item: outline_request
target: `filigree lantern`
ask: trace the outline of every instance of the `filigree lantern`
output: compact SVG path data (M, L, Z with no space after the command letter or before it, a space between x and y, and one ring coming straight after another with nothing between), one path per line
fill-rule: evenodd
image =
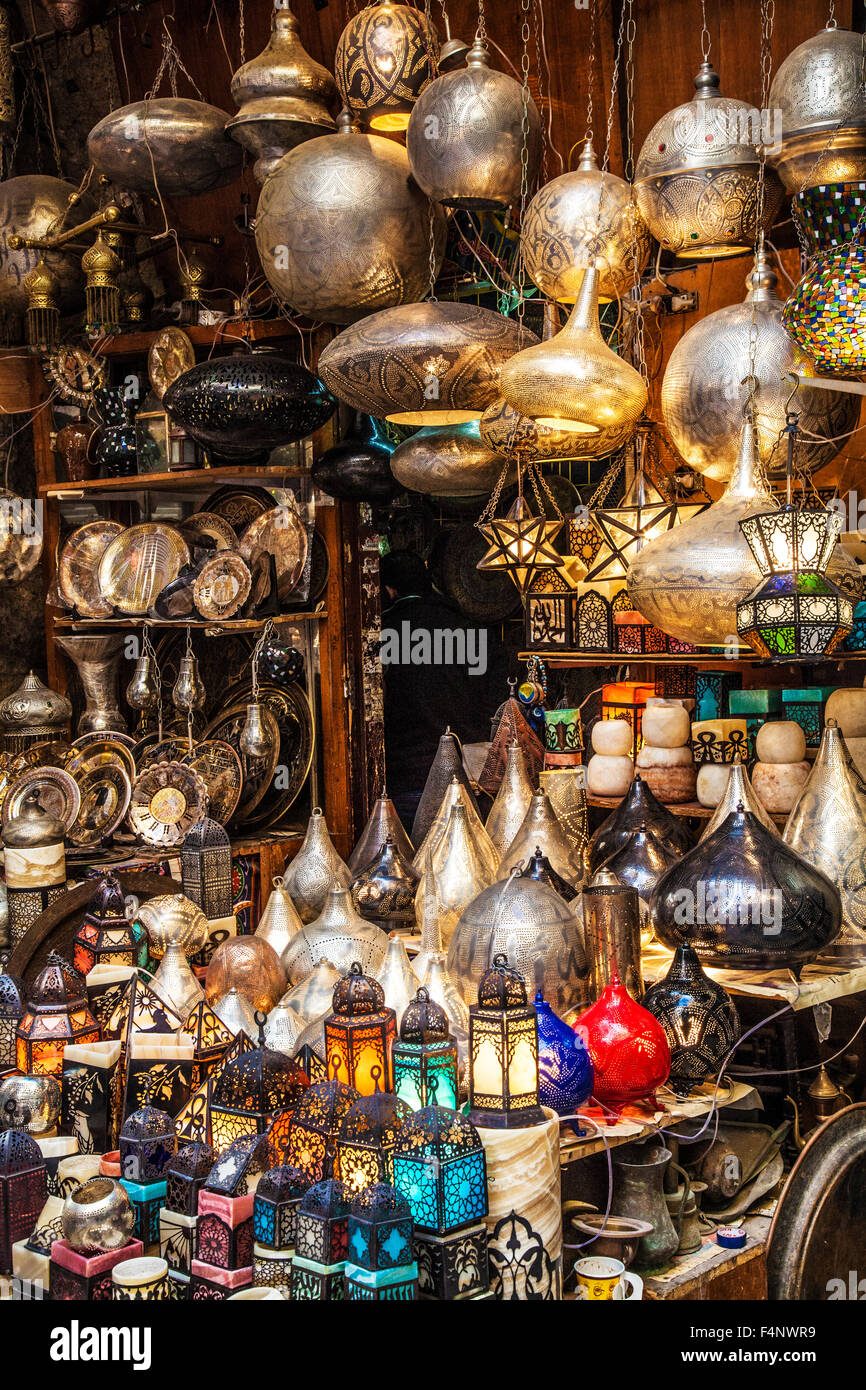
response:
M369 5L351 19L340 36L335 57L335 72L340 95L345 105L353 115L376 130L399 131L406 129L412 108L421 90L434 74L434 65L439 55L439 40L435 29L421 10L383 0L383 3Z
M538 1101L539 1068L538 1055L539 1049L537 1015L533 1006L528 1004L524 978L509 966L505 954L497 954L478 987L478 1002L470 1007L469 1052L470 1056L469 1115L474 1124L492 1128L519 1128L543 1122L544 1116Z
M394 1010L385 1005L384 992L378 982L363 974L360 963L354 962L349 973L334 989L333 1014L325 1021L326 1059L329 1073L341 1075L363 1095L371 1095L378 1089L393 1090L392 1046L396 1036L396 1016Z
M0 1073L16 1069L16 1033L18 1025L26 1009L24 983L17 977L8 973L5 968L6 958L5 954L0 959Z
M75 935L73 947L73 966L85 978L96 965L121 965L135 967L146 967L148 962L148 940L146 931L140 922L127 916L125 895L116 876L110 873L102 878L89 902L81 925Z
M61 1080L64 1049L68 1043L82 1044L99 1041L100 1030L88 1007L84 981L56 952L50 952L46 966L37 976L29 993L26 1010L16 1031L16 1053L18 1070L26 1074L52 1075Z
M337 1165L337 1137L346 1114L360 1097L360 1092L337 1079L319 1081L311 1085L299 1102L292 1117L285 1154L285 1162L303 1173L310 1186L340 1174Z
M420 987L404 1012L400 1027L400 1035L392 1050L395 1092L414 1110L433 1104L455 1109L458 1101L458 1063L457 1046L449 1031L446 1014L439 1004L431 1000L427 988Z
M12 1270L12 1247L17 1241L24 1240L34 1231L46 1202L47 1186L45 1159L36 1141L22 1131L10 1129L0 1134L0 1274L9 1274Z
M210 1111L212 1142L217 1151L223 1151L231 1141L243 1135L268 1133L273 1147L286 1142L292 1113L309 1085L306 1076L290 1058L265 1046L261 1041L259 1046L226 1064L214 1083Z
M402 1127L412 1113L408 1104L392 1093L377 1091L372 1095L360 1097L343 1118L337 1141L337 1160L340 1177L348 1193L357 1193L370 1184L393 1181L392 1153Z
M154 1106L146 1106L130 1114L123 1124L120 1135L120 1158L121 1176L128 1181L139 1184L157 1183L165 1180L167 1166L176 1153L177 1141L174 1122L168 1114Z
M465 1116L454 1110L433 1105L415 1112L403 1128L394 1152L394 1184L409 1200L416 1230L443 1237L484 1218L488 1209L486 1160L483 1145L475 1127Z
M351 1202L348 1226L348 1257L346 1265L346 1294L349 1301L415 1301L418 1293L418 1269L413 1254L413 1226L410 1207L404 1196L387 1183L376 1183L364 1188Z
M296 1213L295 1254L292 1265L291 1293L293 1300L341 1301L344 1296L344 1272L348 1246L348 1227L349 1207L342 1183L335 1179L329 1179L312 1187L301 1200Z
M233 917L232 866L231 846L225 829L213 819L205 816L188 832L181 849L181 872L184 895L201 909L209 923Z
M293 1249L295 1245L297 1207L310 1186L309 1179L302 1171L289 1165L283 1165L267 1171L260 1178L256 1189L253 1212L254 1234L255 1242L270 1249L282 1250Z
M539 569L561 567L563 560L553 545L564 525L564 519L548 520L544 513L535 516L523 493L521 476L519 492L505 517L499 519L493 514L498 488L492 495L490 501L476 524L489 547L476 566L481 571L505 571L522 594L526 593Z
M198 1210L198 1194L208 1177L216 1159L216 1154L209 1144L198 1141L183 1146L171 1157L165 1169L166 1191L165 1206L171 1211L190 1217L196 1217Z

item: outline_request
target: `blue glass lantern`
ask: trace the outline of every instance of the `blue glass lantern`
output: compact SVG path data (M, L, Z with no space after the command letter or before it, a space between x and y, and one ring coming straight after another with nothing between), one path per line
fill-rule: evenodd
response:
M373 1272L395 1268L411 1264L413 1260L412 1232L413 1228L411 1208L406 1198L393 1187L385 1183L373 1183L356 1195L351 1202L348 1224L348 1260L358 1267Z
M254 1239L258 1245L279 1250L293 1249L295 1244L295 1232L297 1207L310 1185L308 1178L299 1170L287 1164L267 1171L262 1175L256 1188L253 1211Z
M446 1015L440 1005L431 999L427 990L421 986L404 1012L400 1027L400 1040L393 1046L394 1088L397 1095L414 1110L433 1104L456 1109L458 1098L458 1056L456 1044L450 1034Z
M416 1229L435 1235L444 1235L481 1220L488 1212L486 1163L483 1146L474 1125L458 1111L430 1105L414 1113L403 1126L393 1152L394 1186L408 1199Z
M552 1009L538 990L534 1002L538 1020L539 1050L539 1101L562 1116L575 1116L580 1105L585 1104L591 1096L594 1082L594 1070L589 1053L581 1037L563 1022ZM575 1122L572 1126L576 1134L581 1135L585 1132Z

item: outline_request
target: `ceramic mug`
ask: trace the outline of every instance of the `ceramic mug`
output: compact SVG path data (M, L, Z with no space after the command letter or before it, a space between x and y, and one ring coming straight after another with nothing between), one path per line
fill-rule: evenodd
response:
M629 1301L642 1299L643 1284L638 1276L626 1271L623 1263L615 1258L595 1256L583 1259L575 1263L574 1269L577 1282L576 1299L583 1301Z

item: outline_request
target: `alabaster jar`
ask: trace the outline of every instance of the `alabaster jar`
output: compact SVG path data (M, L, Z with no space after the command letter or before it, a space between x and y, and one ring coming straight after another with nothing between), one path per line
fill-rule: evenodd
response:
M594 753L610 757L630 757L633 740L633 734L631 726L626 719L601 719L593 726L591 740Z
M825 721L835 720L846 740L866 738L866 689L857 688L841 688L833 691L828 698L825 708Z
M664 805L684 803L695 799L697 772L690 746L658 747L645 743L639 752L636 766L655 798ZM682 711L688 725L687 711Z
M804 760L791 763L770 763L758 762L754 767L751 778L753 790L767 811L782 814L790 813L811 771L811 763Z
M587 766L587 782L589 790L593 795L607 797L622 797L627 793L634 773L634 765L630 757L622 755L616 756L599 753L594 753Z
M644 743L657 748L678 748L688 743L690 735L690 721L688 712L678 701L650 698L646 704L642 721L642 734Z
M709 763L701 766L697 773L696 790L697 798L701 805L708 808L714 808L718 806L724 794L730 774L730 765Z
M794 764L802 762L806 756L806 738L801 726L793 721L769 721L761 726L756 737L756 755L760 763L769 764Z

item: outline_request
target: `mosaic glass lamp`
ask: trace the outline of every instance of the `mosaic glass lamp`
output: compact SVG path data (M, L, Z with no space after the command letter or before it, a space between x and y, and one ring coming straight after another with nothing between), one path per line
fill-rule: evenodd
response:
M783 324L793 339L812 359L818 374L854 377L866 372L866 245L860 225L852 239L816 257L786 303L782 313Z
M500 953L494 956L492 967L479 982L477 1003L470 1007L469 1042L469 1089L470 1119L477 1125L496 1128L519 1128L543 1122L544 1116L539 1104L539 1048L537 1015L534 1007L528 1003L524 979L517 970L509 967L506 956Z
M400 1027L400 1037L392 1049L395 1093L414 1110L436 1103L448 1108L456 1108L458 1097L458 1060L456 1043L450 1033L445 1013L439 1004L430 999L428 989L420 987L404 1012Z
M17 1069L24 1074L53 1075L59 1082L62 1074L64 1049L68 1043L82 1044L99 1041L99 1028L88 1007L83 978L55 952L51 952L45 967L36 977L29 996L26 1010L16 1031Z

